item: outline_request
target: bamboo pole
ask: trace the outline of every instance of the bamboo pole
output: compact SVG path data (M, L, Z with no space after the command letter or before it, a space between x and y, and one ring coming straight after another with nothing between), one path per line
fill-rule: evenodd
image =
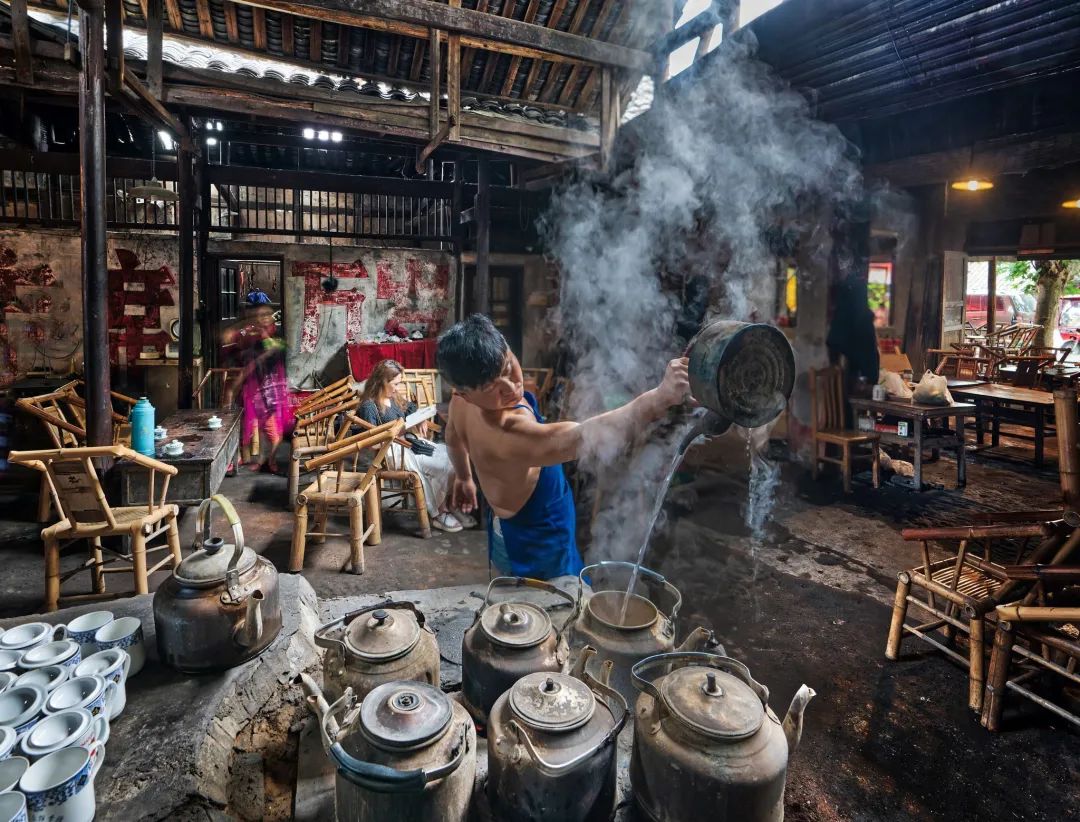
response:
M1055 417L1059 455L1059 470L1062 493L1067 508L1074 510L1080 505L1080 453L1078 449L1077 406L1077 391L1072 388L1064 388L1054 391Z

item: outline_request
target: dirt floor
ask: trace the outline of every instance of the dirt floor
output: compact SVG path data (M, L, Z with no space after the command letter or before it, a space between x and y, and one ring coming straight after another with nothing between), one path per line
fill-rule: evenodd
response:
M876 492L863 482L846 498L831 474L814 485L804 468L784 463L773 515L762 540L753 540L743 522L747 470L744 444L726 440L695 455L696 466L669 495L667 523L655 535L648 564L668 576L682 591L685 603L679 635L702 623L715 629L731 655L743 660L772 693L771 705L782 716L797 687L805 681L819 693L808 709L802 746L792 759L788 790L788 820L1079 819L1080 732L1046 712L1011 699L1004 733L987 733L966 707L966 673L931 648L906 639L902 660L888 663L883 654L897 571L918 563L918 545L902 541L899 529L912 524L961 523L969 513L1051 507L1059 496L1053 466L1037 473L1015 447L971 459L967 489L954 491L955 465L946 458L927 467L927 476L947 489L919 494L889 485ZM485 582L488 578L485 536L482 529L421 540L407 534L412 525L407 519L387 522L383 544L367 549L367 571L362 577L338 572L348 552L343 538L309 547L304 573L320 597ZM0 497L5 572L0 577L0 616L37 611L44 593L37 527L19 517L32 515L33 496ZM238 505L248 543L284 569L292 530L283 478L245 473L225 481L222 491ZM182 530L185 549L191 544L194 517L187 511ZM128 580L112 576L110 583L122 588Z

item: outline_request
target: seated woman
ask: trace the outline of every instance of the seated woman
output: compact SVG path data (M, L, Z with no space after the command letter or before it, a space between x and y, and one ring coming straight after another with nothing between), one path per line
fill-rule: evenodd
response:
M448 506L448 496L453 483L454 471L444 444L432 444L421 441L411 449L392 448L387 457L387 464L395 470L413 471L420 476L432 525L446 532L456 532L476 524L472 517L461 513L450 513ZM405 388L402 378L403 367L394 360L383 360L377 364L365 383L357 413L360 418L372 425L380 425L393 420L405 417L416 410L415 403L403 403ZM404 453L404 465L396 464Z

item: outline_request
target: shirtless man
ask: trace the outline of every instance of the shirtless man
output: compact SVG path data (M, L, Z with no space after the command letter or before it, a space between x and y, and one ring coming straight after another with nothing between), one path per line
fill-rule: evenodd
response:
M493 516L488 524L490 562L502 573L545 579L577 574L583 566L576 544L574 502L560 464L576 459L588 449L619 448L644 426L664 417L670 407L682 403L689 393L686 359L671 360L661 384L616 409L579 422L543 423L533 395L524 392L521 366L502 335L485 315L473 315L449 329L439 339L437 357L439 370L454 389L445 438L455 473L451 508L468 513L476 508L478 495L471 468L473 464Z

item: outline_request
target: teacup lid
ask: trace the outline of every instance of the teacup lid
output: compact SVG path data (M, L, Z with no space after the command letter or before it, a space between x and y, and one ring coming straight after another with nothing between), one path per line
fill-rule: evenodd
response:
M731 740L743 739L756 733L764 721L765 713L761 697L742 680L726 672L700 666L687 666L673 671L664 677L660 685L660 692L668 708L679 720L702 734L713 738Z
M20 661L22 667L50 664L69 658L79 650L79 644L71 640L57 640L37 646L24 652Z
M529 726L541 731L560 732L572 730L587 723L595 711L596 699L589 687L582 681L570 675L556 672L534 672L519 679L511 688L509 701L512 711Z
M480 615L480 624L483 631L493 642L505 646L517 648L525 648L539 644L550 635L552 628L550 617L542 607L525 602L504 602L487 606Z
M84 733L94 719L88 710L80 708L72 708L45 717L27 734L22 743L23 748L30 753L43 752L59 747L65 747Z
M391 660L403 656L415 647L420 637L420 627L413 612L406 609L386 609L380 608L367 613L352 621L346 630L344 640L349 653L368 661L378 662Z
M441 690L425 683L410 681L391 681L376 687L362 701L360 716L361 729L372 742L383 747L398 749L410 749L424 744L441 735L451 721L453 708L450 699Z

